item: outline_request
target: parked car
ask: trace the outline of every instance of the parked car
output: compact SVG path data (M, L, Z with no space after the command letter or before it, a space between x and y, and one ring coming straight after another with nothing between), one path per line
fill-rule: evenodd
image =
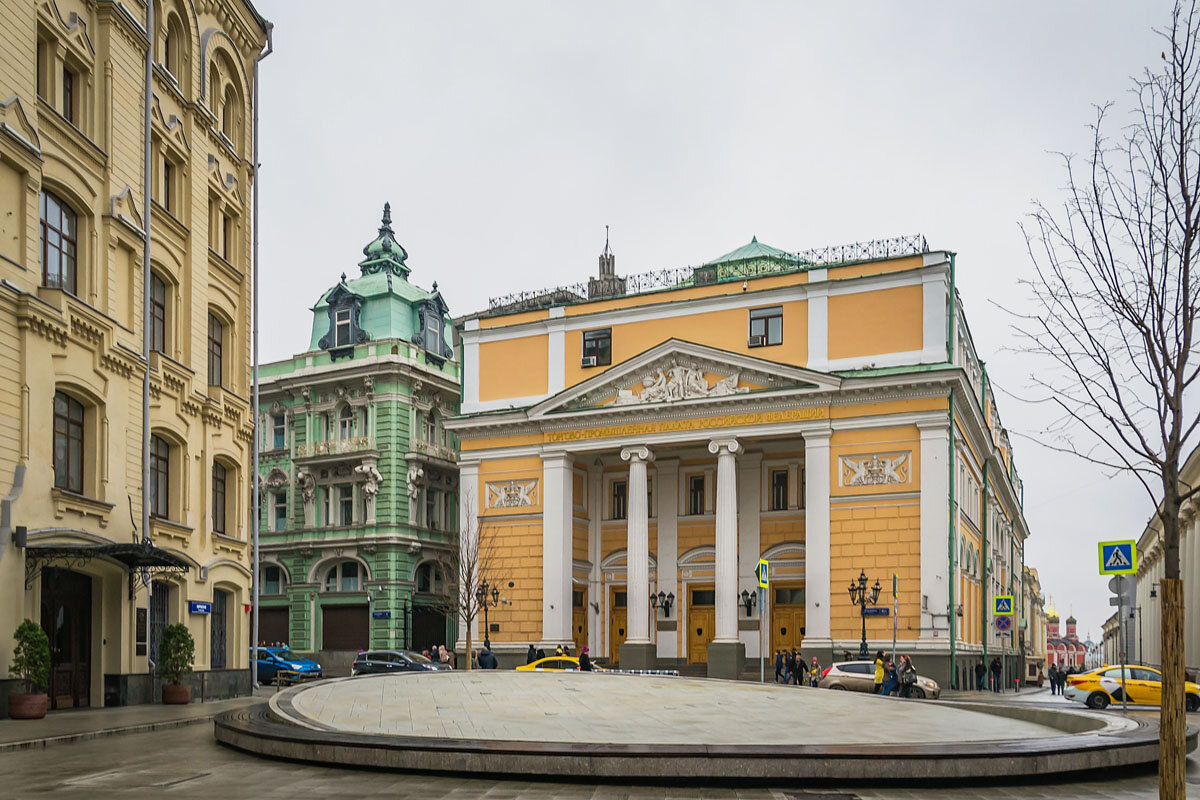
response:
M519 671L580 671L578 658L567 656L550 656L515 668ZM600 668L593 664L593 671L605 671Z
M1160 706L1162 696L1161 674L1157 669L1141 666L1112 666L1106 665L1095 670L1067 677L1067 684L1064 689L1064 696L1069 700L1083 703L1092 709L1103 709L1114 703L1120 703L1127 692L1127 704L1146 706ZM1188 712L1200 711L1200 685L1190 682L1184 682L1185 707Z
M819 688L867 692L872 692L874 685L874 661L849 661L835 664L825 670L818 684ZM940 686L934 681L918 674L917 679L910 692L911 697L919 699L937 699L940 695Z
M420 653L407 650L377 650L360 652L351 666L351 675L379 674L401 672L441 671L452 669L449 664L431 661Z
M318 662L295 654L285 646L257 648L257 674L259 683L268 683L275 682L281 670L296 673L293 679L308 680L322 677L322 667Z

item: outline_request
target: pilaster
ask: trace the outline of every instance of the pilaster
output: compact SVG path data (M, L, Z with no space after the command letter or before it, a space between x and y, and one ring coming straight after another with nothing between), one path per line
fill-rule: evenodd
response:
M762 453L745 453L738 459L737 468L738 489L737 522L739 568L738 573L738 597L743 589L754 595L758 590L754 571L761 554L760 522L762 478ZM760 624L753 630L739 630L739 639L746 646L747 657L758 657L760 652L762 607L758 607L751 618ZM747 619L743 608L739 605L738 621Z
M656 492L658 499L657 526L657 590L665 595L674 593L675 599L669 617L658 610L656 623L673 621L675 625L666 624L665 629L659 628L657 639L657 652L659 659L679 658L678 633L679 606L683 601L678 584L678 502L679 460L673 457L656 461Z
M830 594L831 547L830 540L830 443L832 431L827 427L803 432L805 447L805 461L804 478L805 500L806 623L805 650L831 647Z
M949 473L949 419L932 423L919 423L921 442L921 473L920 514L921 542L920 546L921 582L921 639L931 638L948 639L949 583L947 540L950 522Z
M571 644L571 597L573 521L573 483L572 456L564 453L543 455L543 487L542 644L552 646Z

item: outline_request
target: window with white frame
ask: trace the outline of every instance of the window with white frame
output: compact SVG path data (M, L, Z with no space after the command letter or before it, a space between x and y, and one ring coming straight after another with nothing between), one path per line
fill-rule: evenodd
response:
M361 580L364 576L358 563L353 561L344 561L330 567L326 573L324 584L324 591L331 592L352 592L360 590Z

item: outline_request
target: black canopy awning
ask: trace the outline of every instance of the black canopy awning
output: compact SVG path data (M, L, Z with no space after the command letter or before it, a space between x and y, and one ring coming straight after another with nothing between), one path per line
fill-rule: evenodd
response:
M56 564L63 564L68 568L82 565L96 558L107 557L122 563L129 570L130 582L130 597L134 596L137 586L148 586L152 575L171 572L186 574L192 566L185 559L148 541L123 544L77 543L31 544L25 549L26 567L26 588L31 587L35 579L44 567Z

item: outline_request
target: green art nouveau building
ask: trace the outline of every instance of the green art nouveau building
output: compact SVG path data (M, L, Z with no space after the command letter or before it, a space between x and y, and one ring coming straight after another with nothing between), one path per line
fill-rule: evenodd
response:
M317 653L328 672L338 673L358 649L424 647L454 643L454 614L446 601L457 539L457 441L442 428L443 416L456 414L459 406L459 364L454 360L448 309L434 282L432 292L410 283L406 251L396 240L386 204L378 236L364 248L359 277L342 279L322 294L312 309L311 339L303 353L260 367L260 417L261 576L260 641L286 643L296 652Z

